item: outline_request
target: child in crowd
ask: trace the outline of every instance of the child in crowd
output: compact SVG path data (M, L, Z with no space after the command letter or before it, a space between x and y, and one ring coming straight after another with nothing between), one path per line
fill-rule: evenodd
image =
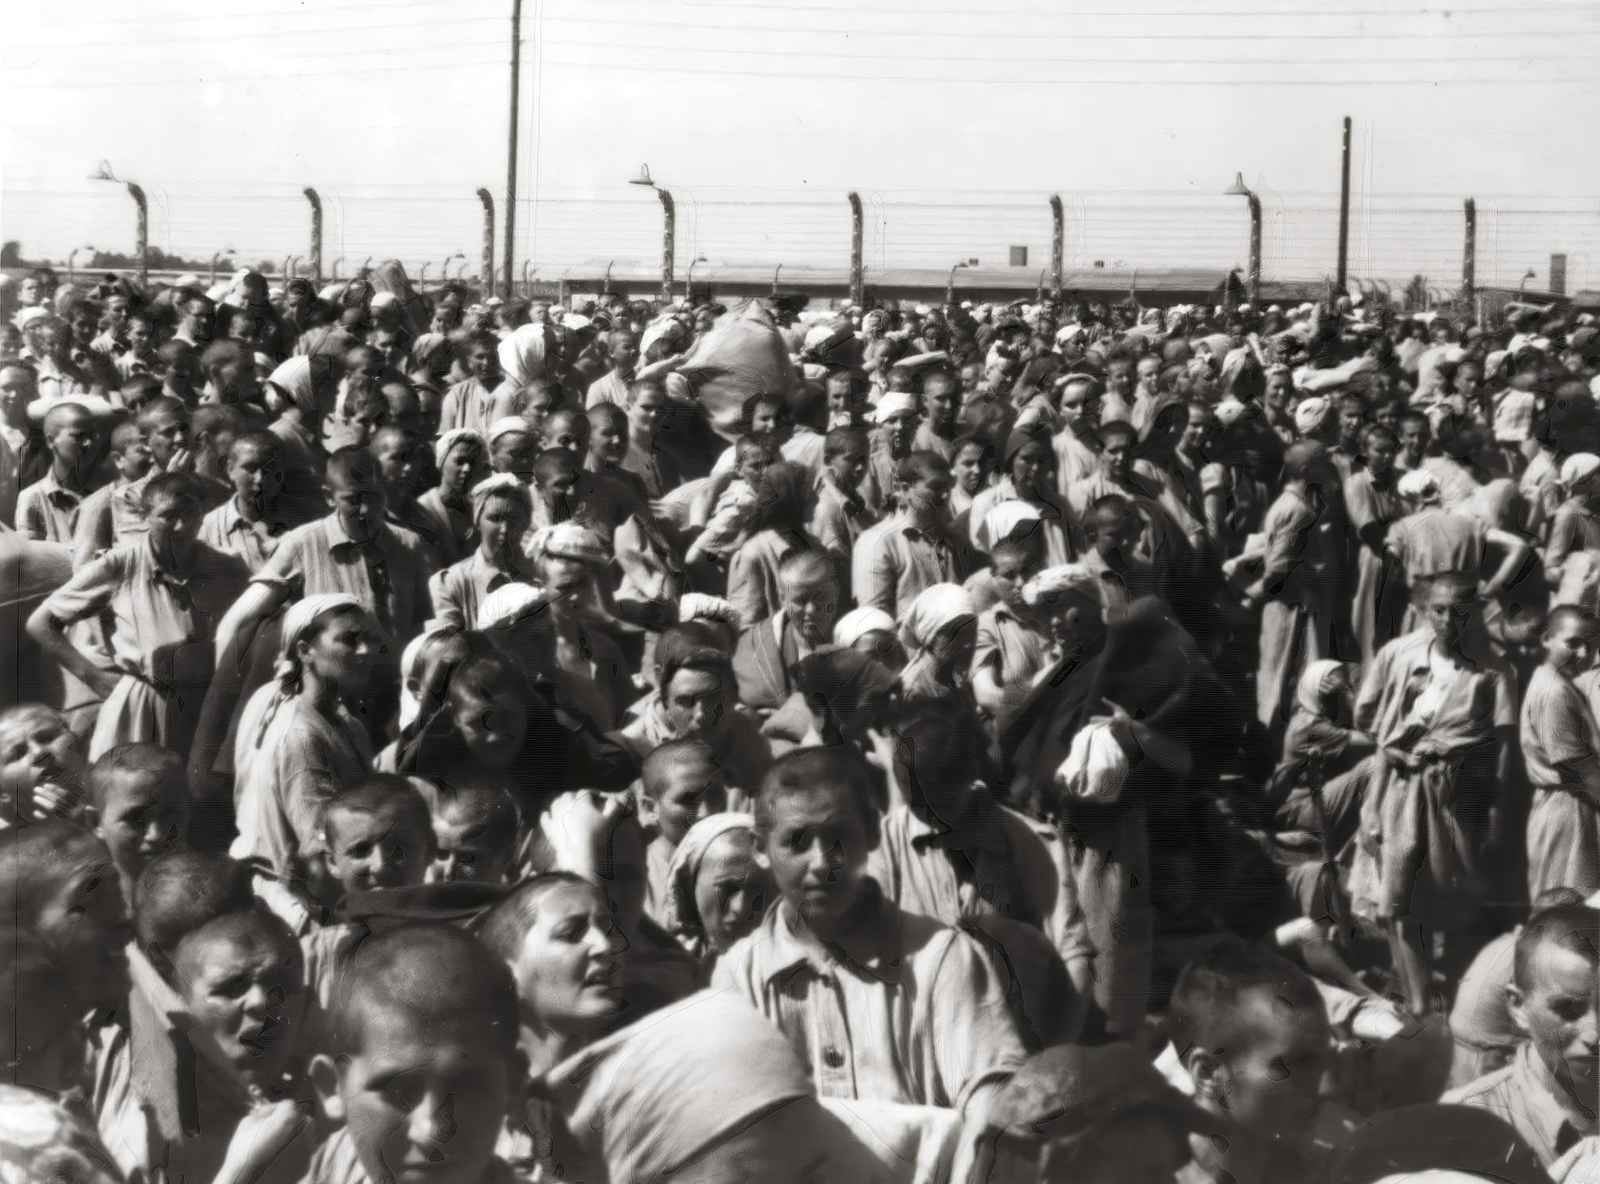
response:
M478 432L463 428L445 432L434 448L439 477L438 484L417 498L419 532L445 566L457 562L469 553L473 537L473 526L469 491L486 468L486 444Z
M665 924L670 892L670 872L677 849L690 827L707 816L726 810L728 794L719 760L714 750L701 739L687 738L663 743L644 760L639 792L640 822L652 836L647 852L648 873L645 912L659 923Z
M457 778L459 783L419 780L419 786L428 802L435 840L434 863L428 874L431 880L442 883L468 881L493 885L510 883L517 879L517 856L521 831L520 813L509 791L500 786L479 784Z
M813 748L790 753L775 763L761 784L755 811L765 859L781 897L756 931L730 949L718 964L712 985L736 991L782 1029L811 1070L819 1095L958 1108L977 1115L1022 1060L1023 1046L1004 1002L1002 981L984 949L964 933L898 908L864 872L881 834L870 781L858 758L841 748Z
M473 527L479 542L473 554L434 574L429 582L435 620L464 629L478 628L478 608L490 594L509 583L526 580L522 543L533 518L528 487L512 474L498 474L479 483L472 491Z
M1023 600L1023 587L1045 567L1042 537L1024 527L995 543L987 582L998 600L980 613L977 622L977 639L972 662L972 687L977 704L1003 731L1028 694L1036 674L1050 663L1051 640L1042 618ZM981 574L969 582L969 587L981 578Z
M136 419L124 419L112 429L109 440L109 461L114 473L112 481L87 496L81 504L73 542L74 568L80 568L113 547L142 532L144 528L142 498L143 488L155 471L153 457Z
M851 428L831 430L824 438L824 464L809 529L822 549L838 568L844 593L848 596L851 556L862 532L876 521L876 516L870 513L860 493L861 484L867 472L870 444L865 432Z
M81 743L63 714L40 704L22 704L0 713L0 829L52 817L70 817L80 803L85 766Z
M44 415L42 428L45 444L50 457L50 467L41 478L21 490L16 505L16 529L32 539L71 545L82 503L91 492L96 450L94 416L82 404L70 401L54 403Z
M212 643L217 625L241 596L250 576L240 558L218 552L197 539L205 507L205 489L193 474L165 472L150 480L141 494L147 531L83 568L43 603L28 622L29 634L68 671L105 697L88 747L91 760L122 742L154 741L183 753L190 745L214 667ZM66 633L73 625L110 618L111 673L103 667L100 654Z
M281 446L277 437L267 431L251 430L234 437L227 450L227 476L233 495L206 515L200 527L200 540L219 552L237 555L253 575L261 570L276 550L278 541L287 530L305 521L284 493L285 474L280 461Z
M1291 962L1267 950L1232 941L1189 963L1181 974L1169 1004L1167 1028L1183 1072L1178 1076L1211 1122L1190 1138L1194 1159L1177 1177L1184 1184L1213 1184L1220 1181L1265 1184L1280 1180L1313 1178L1331 1144L1326 1131L1318 1130L1323 1075L1330 1061L1330 1030L1325 1005L1312 980Z
M1516 940L1512 983L1506 994L1510 1019L1526 1040L1509 1065L1445 1095L1441 1101L1479 1107L1510 1123L1534 1150L1545 1169L1555 1175L1555 1165L1582 1140L1600 1135L1596 1117L1596 1066L1600 1053L1597 1019L1600 1003L1596 985L1600 959L1600 911L1585 905L1563 905L1533 915Z
M183 845L191 808L183 759L171 750L150 742L119 745L100 756L89 768L86 781L96 834L106 844L118 873L126 899L132 899L134 884L150 861Z
M329 1018L330 1039L311 1062L311 1076L325 1113L341 1126L318 1148L305 1178L307 1184L381 1184L414 1178L416 1163L436 1184L511 1184L510 1170L495 1154L496 1143L512 1102L525 1080L527 1060L518 1047L518 994L506 965L470 936L442 925L416 925L377 936L357 949L340 980Z
M1533 792L1526 833L1529 897L1553 888L1572 888L1584 896L1600 890L1600 727L1585 697L1572 682L1590 659L1600 623L1592 613L1568 604L1551 610L1544 633L1545 660L1529 681L1521 709L1520 738L1524 763Z
M323 816L329 894L338 893L333 922L303 939L306 981L320 1010L330 1008L338 980L351 951L371 933L370 927L362 921L338 919L348 911L361 909L366 898L386 890L414 887L423 884L436 852L432 821L426 801L408 778L393 774L373 774L342 791L327 803Z

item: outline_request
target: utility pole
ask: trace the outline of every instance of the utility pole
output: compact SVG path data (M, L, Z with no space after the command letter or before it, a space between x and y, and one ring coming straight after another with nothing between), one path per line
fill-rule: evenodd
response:
M520 65L520 23L522 0L513 0L509 108L507 183L503 260L505 291L510 296L514 277L514 249L518 131ZM484 280L489 292L493 293L494 281L492 268L486 268ZM492 262L492 242L487 249Z
M1469 197L1464 200L1464 229L1462 295L1463 308L1472 309L1475 284L1476 222L1476 213L1475 200Z
M1336 285L1341 295L1346 293L1349 225L1351 145L1352 122L1350 116L1343 119L1343 139L1337 270Z

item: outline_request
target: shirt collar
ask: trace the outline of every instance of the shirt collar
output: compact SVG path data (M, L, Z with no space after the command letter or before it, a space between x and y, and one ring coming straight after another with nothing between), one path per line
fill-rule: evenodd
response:
M373 530L369 539L363 543L357 543L348 536L338 515L334 513L325 516L326 532L332 550L351 549L363 551L370 547L387 552L387 543L390 537L387 522L381 520Z
M846 970L858 977L869 977L890 985L901 984L904 973L904 935L901 914L885 900L875 880L863 879L863 923L856 928L847 946L821 940L796 915L792 904L784 898L770 915L767 949L772 960L767 981L782 977L804 965L820 976L829 977Z

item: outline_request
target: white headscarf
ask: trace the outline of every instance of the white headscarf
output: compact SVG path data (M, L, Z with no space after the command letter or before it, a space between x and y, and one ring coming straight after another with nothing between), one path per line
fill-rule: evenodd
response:
M1396 489L1400 496L1426 503L1439 501L1440 491L1438 480L1432 472L1425 469L1413 469L1402 475L1396 485Z
M865 606L848 612L836 622L834 632L834 644L851 648L866 634L874 632L884 632L892 635L896 630L895 620L881 609Z
M928 587L914 599L904 618L904 631L918 647L929 648L939 634L953 625L970 622L976 619L977 611L971 596L963 586L951 583L940 583Z
M1563 486L1569 489L1593 475L1596 471L1600 471L1600 456L1591 453L1581 452L1570 455L1563 463L1560 472L1560 481Z
M368 619L371 615L365 604L353 595L342 593L328 593L304 597L289 606L283 619L278 659L274 671L275 689L272 702L264 713L252 743L252 747L260 747L278 710L296 693L302 672L296 646L311 635L324 618L340 612L355 610Z
M1099 601L1101 597L1101 586L1099 578L1087 568L1080 564L1062 564L1045 569L1026 584L1023 590L1024 601L1032 605L1065 592L1077 592Z
M547 339L548 329L544 323L531 323L521 326L500 342L498 351L503 371L513 386L519 387L546 378Z
M437 441L435 451L436 464L442 468L452 448L458 443L465 440L476 444L480 450L486 447L483 437L479 432L469 428L456 428L443 433Z

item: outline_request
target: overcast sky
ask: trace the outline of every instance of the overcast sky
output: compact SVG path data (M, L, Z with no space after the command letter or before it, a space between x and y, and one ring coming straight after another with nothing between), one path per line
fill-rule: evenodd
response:
M1526 267L1545 275L1551 251L1568 251L1575 285L1600 286L1600 162L1589 127L1600 91L1600 6L1581 0L1424 0L1427 6L1383 0L1219 0L1208 7L1166 0L730 2L726 0L525 0L518 256L548 270L609 257L655 265L661 213L651 192L624 184L644 163L680 200L679 272L700 253L711 261L841 265L848 250L848 189L869 202L868 266L941 265L970 255L1001 263L1008 243L1048 257L1050 192L1068 201L1068 265L1242 264L1247 242L1244 203L1220 192L1241 171L1267 205L1267 273L1319 274L1332 268L1341 117L1354 118L1352 271L1459 276L1461 198L1476 195L1483 218L1480 277L1514 283ZM132 247L132 210L125 191L86 179L101 159L152 194L151 243L201 257L231 246L252 259L306 251L308 215L301 187L316 185L328 206L327 259L398 255L409 262L480 253L479 184L504 202L510 0L234 0L232 15L213 0L7 0L2 230L29 254L62 257L74 246Z

